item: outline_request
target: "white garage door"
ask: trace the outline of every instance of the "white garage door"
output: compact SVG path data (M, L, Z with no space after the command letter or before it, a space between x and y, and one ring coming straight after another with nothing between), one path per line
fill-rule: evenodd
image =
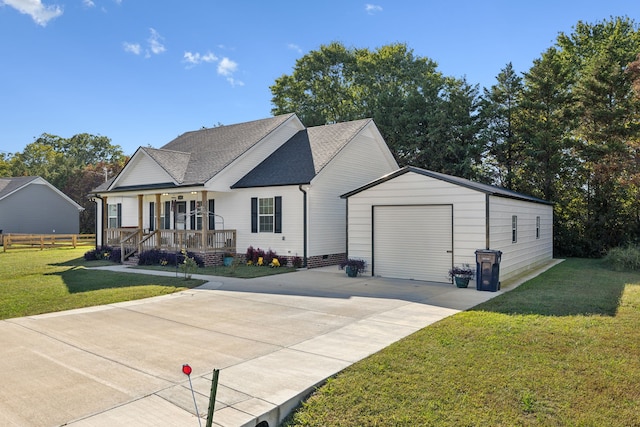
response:
M374 245L373 272L376 276L440 282L448 282L448 272L452 265L452 205L406 205L404 206L375 206L373 210L373 221L374 225L373 238Z

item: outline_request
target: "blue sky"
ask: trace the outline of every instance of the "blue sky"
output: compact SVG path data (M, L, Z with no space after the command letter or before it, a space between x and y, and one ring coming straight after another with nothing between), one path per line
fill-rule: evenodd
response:
M0 152L9 153L20 151L44 132L67 138L83 132L109 137L129 155L139 146L160 147L182 133L219 124L232 124L271 116L271 86L279 75L291 73L297 59L322 45L338 40L349 47L375 47L403 41L418 55L436 60L443 75L467 77L468 81L486 88L495 83L495 77L509 61L518 72L527 71L536 57L553 44L559 32L569 32L579 20L592 23L614 16L628 16L640 23L640 1L594 0L483 1L381 0L362 1L342 0L304 1L193 0L173 1L145 0L0 0Z

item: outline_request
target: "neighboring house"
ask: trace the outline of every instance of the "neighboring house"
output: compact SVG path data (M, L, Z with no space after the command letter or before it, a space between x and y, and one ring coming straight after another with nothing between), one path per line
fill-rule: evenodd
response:
M122 245L127 254L150 248L172 250L185 249L202 254L207 264L218 263L223 251L245 252L249 246L274 251L281 257L301 257L309 267L335 264L346 256L346 202L340 195L397 169L397 164L373 121L369 119L305 128L294 113L234 125L222 126L185 133L159 149L140 147L117 176L93 191L97 205L97 245Z
M348 256L366 260L369 273L375 276L442 282L449 282L448 271L454 265L469 264L475 269L477 249L501 250L500 280L508 279L521 272L551 260L553 255L553 206L549 202L504 189L414 167L405 167L344 195L347 200Z
M0 228L3 234L15 233L38 234L79 234L79 213L84 209L70 198L41 177L31 176L29 177L22 177L0 178Z

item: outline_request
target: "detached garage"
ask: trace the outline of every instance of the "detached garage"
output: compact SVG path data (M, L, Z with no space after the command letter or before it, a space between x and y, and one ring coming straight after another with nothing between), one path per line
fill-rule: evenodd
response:
M369 273L375 276L438 282L450 282L448 271L455 265L469 264L475 267L475 250L480 249L501 250L500 281L552 260L553 253L553 204L540 199L493 186L477 183L464 179L409 166L403 168L342 196L347 200L347 249L349 258L365 259Z

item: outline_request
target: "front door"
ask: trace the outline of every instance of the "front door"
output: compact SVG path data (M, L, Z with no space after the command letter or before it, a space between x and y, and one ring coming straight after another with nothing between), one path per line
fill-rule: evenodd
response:
M175 207L176 205L175 220L174 229L179 230L185 230L186 228L187 208L186 201L177 201Z

